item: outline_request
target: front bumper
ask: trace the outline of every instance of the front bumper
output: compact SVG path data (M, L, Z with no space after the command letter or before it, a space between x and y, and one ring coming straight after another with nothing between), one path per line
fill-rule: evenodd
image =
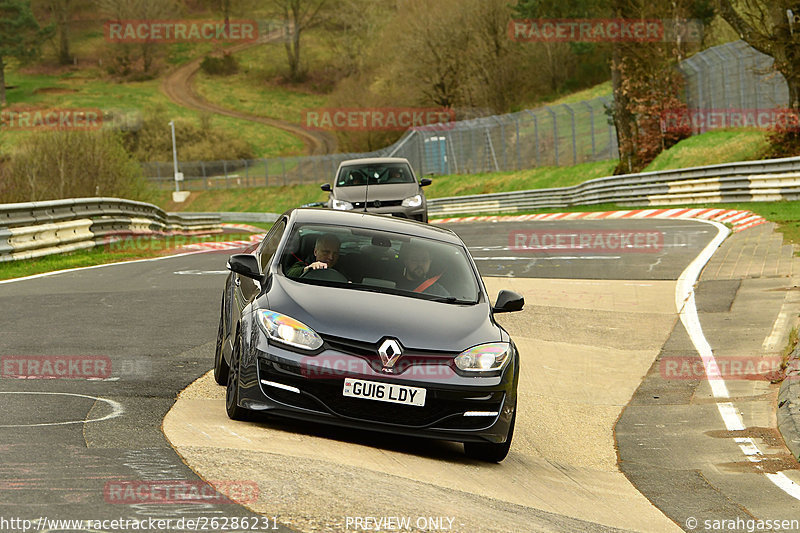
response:
M250 356L242 359L240 403L245 408L256 411L269 411L274 415L354 428L464 442L505 442L516 405L517 363L515 357L498 377L466 377L439 368L431 378L417 376L415 380L381 374L364 365L364 358L327 349L316 356L305 356L271 345L265 350L254 349ZM426 388L425 406L404 405L368 399L345 397L342 392L345 377ZM343 363L338 368L359 368L359 372L330 371L330 365L322 372L315 366L316 362L332 360ZM243 365L246 358L251 365Z
M377 207L371 205L375 202L370 202L366 209L368 213L387 215L424 222L428 222L427 207L426 201L419 207L404 207L400 205L384 205ZM356 202L352 211L357 212L365 210L363 202Z

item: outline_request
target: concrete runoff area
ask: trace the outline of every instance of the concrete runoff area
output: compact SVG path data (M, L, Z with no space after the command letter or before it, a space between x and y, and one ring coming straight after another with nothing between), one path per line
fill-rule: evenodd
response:
M207 374L183 392L162 425L169 441L192 469L205 479L245 479L258 481L261 496L251 510L278 516L278 521L304 531L345 529L347 517L384 516L433 517L453 517L452 531L602 531L617 528L625 530L676 531L680 529L637 491L617 467L613 426L657 355L675 323L673 281L605 281L484 278L493 298L502 287L516 290L527 298L525 311L496 316L513 337L521 353L520 404L514 441L508 458L499 465L483 464L464 458L460 444L385 435L270 418L249 422L228 421L224 408L224 391ZM575 296L565 299L561 291ZM634 297L638 305L627 305Z
M800 468L783 441L793 435L781 435L777 427L776 412L779 389L779 366L791 327L797 325L800 302L793 253L770 223L728 237L702 273L696 292L698 317L722 376L707 380L701 359L683 323L678 323L615 427L621 468L638 489L678 524L696 524L698 531L713 523L726 524L724 530L745 530L750 525L764 531L768 526L757 527L758 520L783 521L779 529L790 530L800 528Z
M800 480L775 428L775 385L764 380L727 380L726 408L703 375L664 380L661 365L676 357L698 360L696 347L676 313L676 277L714 236L709 225L691 221L630 221L630 232L665 231L663 248L659 251L579 254L562 250L545 253L509 250L509 233L522 230L529 237L543 225L453 224L477 256L492 297L503 287L524 293L527 303L524 312L496 315L518 342L523 360L519 426L509 458L498 466L465 459L460 444L391 436L267 418L248 423L230 422L224 414L223 391L207 376L190 386L211 368L225 261L231 251L163 258L0 282L0 314L5 327L0 349L13 368L34 372L30 360L82 358L93 363L71 379L0 379L0 391L8 416L0 430L2 454L0 515L60 518L176 517L253 516L249 510L229 502L170 506L146 503L127 505L106 501L104 487L109 481L208 480L258 481L261 497L250 507L304 531L376 530L369 518L410 517L412 529L467 531L655 531L688 527L685 518L756 519L800 517L798 502L773 480ZM730 236L712 258L696 286L699 323L720 363L738 357L768 360L781 352L800 307L791 253L767 224ZM589 235L605 235L625 228L597 223L586 227ZM578 229L575 221L545 228L549 235ZM112 362L108 378L99 361ZM190 385L169 414L177 393ZM728 418L742 427L731 432Z

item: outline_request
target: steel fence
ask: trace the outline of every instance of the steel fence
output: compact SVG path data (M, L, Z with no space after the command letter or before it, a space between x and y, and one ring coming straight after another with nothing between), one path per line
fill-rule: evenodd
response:
M774 59L756 50L743 41L739 40L707 49L681 62L680 68L686 80L685 95L687 105L690 111L720 113L727 116L726 124L735 124L734 117L744 122L761 112L785 108L789 102L788 86L783 75L773 68ZM716 126L710 120L695 120L692 133L702 133ZM768 114L763 115L766 120L758 125L769 126L774 124L773 118L780 115Z
M411 131L388 151L389 155L408 158L418 173L445 175L517 170L545 166L558 166L613 159L617 157L616 132L606 113L611 99L598 98L577 103L543 107L510 114L485 117L433 127L423 127Z
M611 98L596 98L578 103L544 107L510 114L484 117L409 130L391 146L372 152L272 158L268 159L179 162L179 171L184 175L181 190L194 190L316 183L323 183L331 180L340 162L352 158L392 156L408 158L418 175L490 172L548 166L572 165L587 162L615 159L618 153L615 130L606 113ZM174 188L173 162L142 163L145 176L162 188Z
M617 159L618 153L616 131L606 112L612 101L610 97L544 107L509 114L490 116L409 130L391 146L372 152L243 160L179 162L179 170L184 174L183 190L193 190L321 183L330 182L340 162L351 158L391 156L408 158L418 175L467 174L525 169L543 166L558 166ZM686 79L686 101L690 111L755 111L784 107L789 99L785 80L772 66L773 60L740 40L708 49L682 62L680 68ZM164 189L174 188L173 163L143 163L145 176ZM711 127L707 121L692 129L694 133L702 133Z

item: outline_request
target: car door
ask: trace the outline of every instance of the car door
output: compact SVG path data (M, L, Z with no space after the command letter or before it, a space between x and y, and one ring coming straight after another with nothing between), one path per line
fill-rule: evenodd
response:
M274 224L272 228L254 254L258 256L262 273L264 272L274 256L280 243L286 228L286 219L284 217ZM234 273L234 296L240 316L244 307L250 303L259 293L261 289L260 283L255 280Z

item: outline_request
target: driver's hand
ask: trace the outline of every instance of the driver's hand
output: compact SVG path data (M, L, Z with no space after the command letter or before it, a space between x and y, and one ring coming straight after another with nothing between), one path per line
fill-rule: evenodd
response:
M306 267L306 270L311 269L317 270L318 269L327 269L328 267L329 266L325 263L320 261L315 261Z

